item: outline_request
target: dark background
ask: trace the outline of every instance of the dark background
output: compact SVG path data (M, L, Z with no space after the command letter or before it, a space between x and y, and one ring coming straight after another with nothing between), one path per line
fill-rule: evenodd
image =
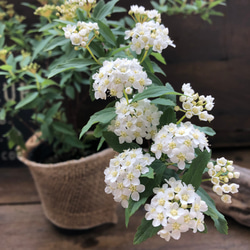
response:
M163 24L170 29L170 36L176 45L175 49L169 46L163 53L168 65L162 67L168 76L162 80L172 84L176 91L180 91L182 84L190 82L195 91L201 94L215 96L215 108L211 111L215 118L210 124L204 122L199 125L210 126L218 133L213 138L209 139L213 148L238 147L250 147L250 44L250 0L228 0L226 8L222 6L215 9L224 13L224 17L212 17L212 24L209 24L197 16L192 16L184 17L180 15L170 17L163 14ZM15 158L14 150L8 152L6 141L2 136L8 127L8 120L5 125L0 125L0 165L12 165ZM136 0L121 0L119 4L129 9L130 5L134 4L143 5L148 9L152 9L150 1ZM29 10L27 23L32 23L33 13L26 7L20 5L20 1L8 0L15 3L16 9L19 13L27 15ZM4 97L2 91L0 93L0 106L4 101ZM0 77L0 88L4 82L4 79ZM35 3L35 0L28 0L25 2ZM10 92L8 97L13 98L12 93Z

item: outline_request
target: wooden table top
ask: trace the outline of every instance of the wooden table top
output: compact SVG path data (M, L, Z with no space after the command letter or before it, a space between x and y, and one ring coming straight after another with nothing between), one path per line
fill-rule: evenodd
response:
M194 235L191 231L182 234L181 239L177 241L173 239L167 242L157 236L151 238L139 245L133 245L133 238L137 228L144 215L142 210L139 211L132 217L128 228L125 227L124 216L124 210L119 205L117 209L118 217L118 223L115 225L107 224L88 230L66 230L60 229L52 225L45 217L31 176L26 166L21 165L14 167L0 167L0 250L60 250L96 249L111 250L115 249L124 250L136 249L157 250L163 249L208 250L250 250L250 228L241 225L231 218L227 218L229 226L229 231L228 235L221 234L214 228L213 223L208 217L206 221L208 229L208 234L195 233ZM245 158L238 158L241 160L250 158L248 153Z

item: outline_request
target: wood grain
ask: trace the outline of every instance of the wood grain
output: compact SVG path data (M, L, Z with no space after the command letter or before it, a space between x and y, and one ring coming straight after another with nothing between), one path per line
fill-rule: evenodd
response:
M190 231L182 234L181 239L177 241L173 240L167 242L156 236L139 245L134 246L132 242L136 229L144 215L144 211L140 210L131 220L129 227L126 229L124 223L124 210L120 207L118 208L119 222L115 225L104 225L90 230L74 231L61 230L53 226L45 219L40 205L27 205L25 206L0 206L0 243L1 249L7 250L11 249L26 250L75 249L73 250L84 249L98 249L102 250L111 249L109 250L118 249L122 250L139 249L155 250L160 249L190 249L194 250L209 249L247 250L250 244L249 233L249 229L241 226L229 218L229 225L230 229L228 235L221 234L216 231L211 220L207 218L208 234L194 234Z

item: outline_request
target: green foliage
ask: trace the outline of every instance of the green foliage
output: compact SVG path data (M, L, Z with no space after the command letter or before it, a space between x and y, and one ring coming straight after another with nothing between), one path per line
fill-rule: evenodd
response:
M182 0L160 0L159 2L157 1L151 1L152 6L161 13L164 13L170 16L172 15L176 15L180 14L185 15L198 15L200 16L202 20L209 22L207 23L212 23L211 16L223 16L223 13L215 10L213 9L219 6L225 6L226 4L226 0L216 0L212 1L206 0L196 0L192 1Z

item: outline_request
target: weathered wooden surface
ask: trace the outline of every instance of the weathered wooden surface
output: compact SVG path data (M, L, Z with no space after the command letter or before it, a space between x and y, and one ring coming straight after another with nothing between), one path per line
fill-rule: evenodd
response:
M144 211L141 210L132 217L128 229L125 228L124 217L124 209L118 206L118 224L114 225L104 225L90 230L70 231L59 229L52 225L45 217L35 189L33 181L27 167L23 166L7 168L0 168L0 250L55 250L60 249L65 250L72 249L76 250L80 249L113 250L117 249L122 250L135 249L144 250L173 249L198 250L203 249L220 250L224 249L231 250L246 250L250 249L250 228L237 223L234 219L227 217L229 225L229 235L223 235L216 231L211 220L207 217L208 234L194 234L191 232L183 233L179 242L172 239L169 243L156 236L139 245L134 246L132 242L136 229L144 215ZM214 158L223 156L233 159L236 163L249 168L250 148L243 150L226 150L214 151Z
M157 236L150 239L140 245L133 246L132 242L136 228L143 217L144 211L139 211L131 221L127 230L125 227L124 222L123 209L118 209L119 221L117 225L106 225L85 231L67 231L56 228L49 223L44 217L40 205L27 205L25 206L0 206L0 216L1 220L0 225L0 243L1 249L8 250L12 249L25 250L49 250L54 249L67 250L72 249L76 250L85 249L108 250L121 249L119 250L143 249L147 250L174 249L198 250L203 249L219 250L223 249L232 250L245 250L249 249L250 240L249 236L250 230L240 225L229 219L229 224L230 230L228 235L224 235L219 233L214 229L212 221L207 220L208 228L208 233L204 234L188 232L182 234L181 239L177 241L173 240L166 242Z

